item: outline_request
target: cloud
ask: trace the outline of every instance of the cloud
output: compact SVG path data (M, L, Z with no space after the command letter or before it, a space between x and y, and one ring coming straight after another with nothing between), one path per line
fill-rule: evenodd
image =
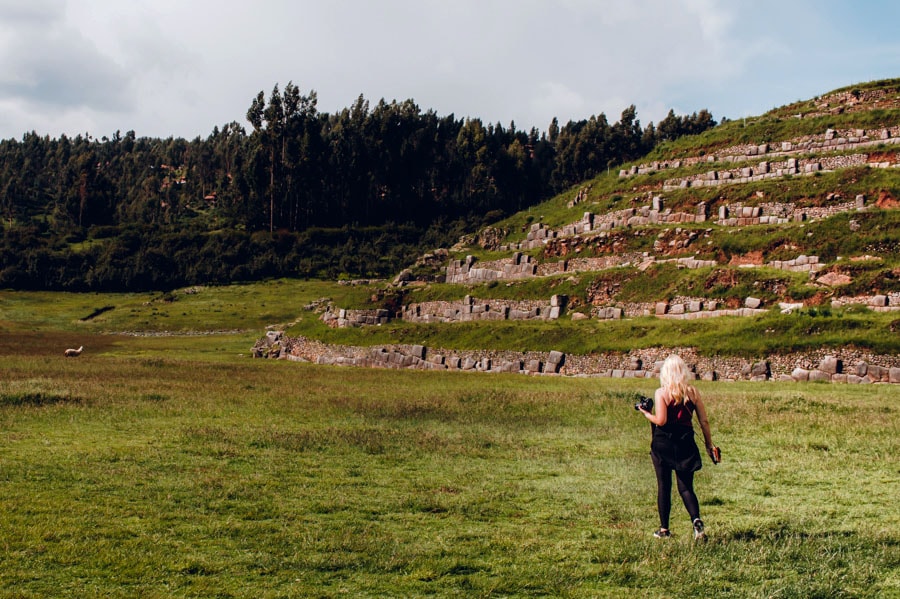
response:
M86 108L102 111L127 109L130 105L129 91L130 82L127 73L109 57L100 52L92 41L65 23L63 2L45 1L31 4L25 7L6 4L0 10L0 39L4 40L0 48L0 101L46 110L65 110Z
M107 0L0 0L0 137L33 129L50 134L84 132L88 126L98 135L133 129L141 136L206 136L214 126L242 119L255 93L292 81L304 91L317 90L321 112L336 112L351 104L361 92L369 101L414 99L422 109L530 128L545 128L554 116L564 123L604 112L613 122L625 107L635 103L642 123L661 120L670 107L681 113L708 108L717 116L753 113L863 77L896 76L896 41L887 19L834 2L760 0L754 4L707 0L389 0L383 2L280 0L249 3L233 0L151 0L119 2Z

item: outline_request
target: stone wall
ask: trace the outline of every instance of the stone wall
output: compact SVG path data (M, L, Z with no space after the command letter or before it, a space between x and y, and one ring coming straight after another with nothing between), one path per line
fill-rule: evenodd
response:
M763 161L755 165L723 170L712 170L705 173L691 175L679 178L666 180L663 185L663 190L716 186L726 184L758 182L780 178L790 175L810 175L822 171L829 171L856 166L867 166L887 167L891 164L869 163L867 154L855 154L829 157L804 159L789 158L784 161L776 162Z
M462 301L452 302L445 301L414 303L404 307L401 315L403 320L412 323L441 323L464 322L483 320L551 320L558 319L567 299L563 296L553 295L549 301L533 300L518 301L504 300L478 300L468 295Z
M769 381L824 382L854 384L900 383L900 357L891 355L876 355L853 349L823 350L774 356L754 360L731 357L702 357L690 348L651 348L624 353L573 355L560 352L467 351L434 349L419 345L393 345L377 347L366 347L327 345L313 340L285 337L281 332L270 332L251 349L254 357L275 358L331 365L403 369L420 369L457 371L502 372L619 378L658 378L661 363L670 353L677 353L687 362L695 378L710 381Z
M801 137L776 144L765 143L759 144L742 144L723 149L714 154L647 163L620 170L618 177L622 178L644 174L649 174L663 170L694 166L704 163L727 162L731 163L745 161L761 156L780 157L796 154L826 151L864 149L883 144L893 144L900 143L900 126L866 130L862 129L828 130L823 134Z
M830 305L834 308L844 307L850 305L863 305L874 311L883 312L900 311L900 292L894 292L886 294L878 294L870 296L860 296L833 298Z
M532 257L517 252L509 259L480 263L476 266L476 257L469 256L464 260L456 260L450 261L446 269L445 282L450 283L483 283L502 279L509 280L528 278L536 276L537 266Z
M380 325L388 323L391 319L391 315L389 311L384 309L366 310L339 309L335 310L329 306L321 318L329 327L336 328L356 327L368 325Z

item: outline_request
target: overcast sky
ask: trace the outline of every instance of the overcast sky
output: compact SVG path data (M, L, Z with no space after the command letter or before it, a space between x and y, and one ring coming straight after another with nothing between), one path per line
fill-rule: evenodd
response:
M630 103L636 104L641 124L660 120L672 107L679 115L707 108L718 119L756 115L778 106L866 80L900 77L900 1L880 0L242 0L0 0L0 138L19 138L29 130L53 137L88 133L96 137L134 130L138 136L190 138L209 135L214 126L236 121L250 129L244 116L255 94L292 81L302 92L317 91L320 111L333 113L351 105L361 93L371 102L412 99L423 109L528 129L546 130L554 115L563 123L604 112L612 123Z

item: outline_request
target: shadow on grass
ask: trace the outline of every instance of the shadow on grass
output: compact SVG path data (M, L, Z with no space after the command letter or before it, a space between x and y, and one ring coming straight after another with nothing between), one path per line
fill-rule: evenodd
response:
M25 392L16 392L0 393L0 405L5 406L33 406L37 407L60 404L80 404L84 401L81 398L67 394L37 391L27 391Z

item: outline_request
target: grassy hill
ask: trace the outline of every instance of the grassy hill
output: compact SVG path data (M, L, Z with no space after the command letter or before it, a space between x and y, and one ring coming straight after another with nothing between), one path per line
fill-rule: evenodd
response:
M897 337L900 297L900 157L900 79L851 86L778 108L758 117L726 122L703 134L661 144L647 157L581 184L543 204L507 218L410 267L402 284L369 286L354 299L331 298L333 309L397 309L405 305L463 301L467 296L479 302L547 301L556 294L566 302L557 320L443 323L438 315L427 324L396 321L387 326L334 330L307 318L288 331L328 341L363 344L414 342L461 348L554 349L585 353L671 345L690 345L705 353L750 355L847 345L893 354L900 349ZM698 318L711 311L746 307L748 298L759 300L759 310L749 317ZM611 320L598 318L606 308L621 308L624 318ZM446 283L447 266L455 261L465 273ZM504 274L510 264L527 265L525 276ZM690 314L692 301L698 317L680 316L681 306ZM782 314L782 304L793 304L791 312Z

